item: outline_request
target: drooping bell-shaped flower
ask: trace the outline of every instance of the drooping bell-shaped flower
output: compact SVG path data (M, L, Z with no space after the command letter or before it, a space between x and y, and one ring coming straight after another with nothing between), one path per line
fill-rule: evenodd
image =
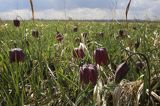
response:
M87 38L88 34L87 32L83 32L82 35L84 38Z
M59 32L57 30L56 37L57 41L59 41L59 42L63 40L63 35Z
M32 32L32 36L36 38L40 35L39 34L38 30L33 29Z
M78 27L76 26L73 27L73 32L77 32L78 31Z
M94 52L94 58L96 62L96 64L103 65L108 65L109 61L108 53L106 49L104 48L97 48Z
M19 27L20 25L20 20L16 19L12 21L14 22L13 23L15 27Z
M84 48L82 45L78 46L80 47L74 48L73 53L73 57L75 58L79 58L83 59L85 57Z
M22 49L18 48L13 48L15 49L11 49L9 52L9 56L10 60L11 63L16 62L20 62L24 61L25 55Z
M117 69L116 67L115 78L115 82L118 83L125 77L129 70L129 67L126 61L118 65Z
M85 65L81 66L79 71L80 73L80 82L83 84L87 84L92 83L92 85L96 85L98 77L98 73L97 68L95 65L91 64L83 64Z
M73 57L76 58L81 58L81 59L85 57L85 54L82 48L74 48L73 53Z
M122 29L120 29L118 34L117 38L123 38L127 37L127 33L126 30Z

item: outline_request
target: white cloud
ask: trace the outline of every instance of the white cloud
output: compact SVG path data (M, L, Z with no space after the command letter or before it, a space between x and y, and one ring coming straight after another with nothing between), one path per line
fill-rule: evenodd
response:
M73 19L125 19L125 10L123 9L117 9L114 11L109 10L111 9L107 9L93 8L95 9L87 8L77 8L75 9L67 10L66 13L66 18L71 17ZM61 10L50 9L46 9L48 10L39 11L35 13L35 18L40 19L65 19L65 12ZM6 12L2 12L0 13L0 17L3 19L15 19L17 15L21 17L23 18L21 19L31 19L31 11L27 9L23 9L25 10L17 10ZM153 18L154 14L155 13L151 13L153 12L151 11L155 9L154 8L151 10L147 10L149 11L147 12L149 15L146 14L146 12L142 11L129 11L129 19L135 19L133 18L140 19L145 19L146 17L147 16L151 18L152 19L156 18L154 16ZM152 18L151 16L152 15Z
M31 15L31 11L27 9L23 9L21 10L16 10L5 12L0 12L0 18L6 20L10 20L14 19L18 16L19 16L23 19L30 19Z
M71 17L73 19L112 19L114 14L113 15L113 11L106 9L108 10L97 8L92 9L90 8L78 8L74 9L71 9L66 11L66 18L65 16L65 12L61 10L49 9L41 11L35 12L35 18L38 19L63 19ZM31 11L27 9L23 9L25 10L17 10L6 12L2 12L0 13L0 17L3 19L7 19L12 20L10 19L15 19L17 15L21 17L23 18L21 19L31 19ZM120 15L122 12L122 10L117 11L119 12L117 12L118 14L116 15ZM119 16L118 18L120 18Z
M117 2L117 6L114 8L114 5L115 5L116 5L116 2L114 2L115 4L112 4L113 7L107 8L109 7L104 8L98 7L94 7L95 6L94 4L92 8L87 6L81 6L84 4L82 4L79 6L75 7L68 4L67 7L66 16L67 18L70 17L74 19L125 19L125 9L128 2L128 0L115 0L113 1L118 1ZM160 19L160 9L159 4L160 6L160 0L132 0L131 6L128 14L128 18L131 19L152 19L152 20L156 19ZM35 17L38 19L65 19L65 16L64 9L60 9L56 8L53 6L53 8L48 7L50 8L45 7L45 10L43 7L42 9L35 12ZM24 19L30 19L31 17L31 13L30 8L28 9L23 9L8 11L0 11L0 18L5 19L15 19L17 15L21 16ZM75 4L79 2L80 3L84 3L84 2L77 0L72 3ZM97 2L98 6L103 3L101 3ZM69 8L69 6L73 7L74 8ZM96 0L94 0L94 3L96 3ZM44 4L39 4L42 5ZM36 11L36 6L35 9Z

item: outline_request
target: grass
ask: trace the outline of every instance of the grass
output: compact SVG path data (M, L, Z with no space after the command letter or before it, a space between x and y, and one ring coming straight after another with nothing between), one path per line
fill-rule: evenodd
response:
M102 66L98 69L99 73L97 84L95 87L88 85L82 86L80 82L79 75L79 66L82 61L86 64L88 60L91 63L95 64L93 57L93 52L96 48L101 47L105 47L108 51L110 62L116 65L120 64L129 57L130 53L124 49L128 48L127 50L144 54L148 58L151 74L151 90L159 95L159 87L160 87L158 79L159 79L160 67L160 42L160 36L159 38L160 31L160 27L159 23L128 23L128 25L125 23L120 23L120 24L112 22L108 23L102 22L91 22L65 21L25 21L21 22L21 26L18 28L14 27L11 21L1 23L0 29L0 97L0 101L1 105L6 105L10 106L17 105L19 106L24 105L71 105L89 106L94 105L107 105L112 106L114 101L115 89L118 87L123 85L121 83L128 84L128 82L143 81L137 84L144 84L144 89L148 89L148 80L147 65L145 59L141 56L134 56L130 59L129 64L130 69L124 79L120 84L115 83L115 71L107 66ZM73 59L72 52L74 48L79 46L79 43L74 41L77 37L82 38L81 33L86 32L88 33L88 37L81 42L86 45L88 51L89 52L85 51L87 55L85 59L81 60L82 59L77 60ZM25 54L25 61L21 63L9 63L9 50L15 47L22 48ZM140 71L140 75L136 72L135 63L138 59L144 61L145 65L144 69ZM128 37L118 39L117 37L120 29L124 29L127 33ZM64 39L62 42L58 42L55 37L56 32L57 30L64 35ZM39 38L34 38L31 33L32 29L37 29L40 34ZM133 47L138 38L140 41L140 46L137 50ZM72 29L74 25L78 25L78 32L73 32ZM158 104L157 100L152 96L152 104ZM97 36L97 32L104 32L104 37ZM148 100L147 98L141 96L143 100L139 99L139 103L142 104L144 100ZM130 99L125 102L132 105L134 104ZM130 93L137 92L138 90L133 89ZM155 76L157 78L154 82L153 80ZM148 95L144 91L144 95ZM137 29L133 29L134 26ZM136 87L141 87L137 85ZM123 96L127 96L126 94Z

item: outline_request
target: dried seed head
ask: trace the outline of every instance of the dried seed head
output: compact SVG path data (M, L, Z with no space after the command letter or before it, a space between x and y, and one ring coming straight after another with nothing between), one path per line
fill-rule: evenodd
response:
M118 83L125 77L129 70L129 67L127 63L128 62L124 62L119 65L118 66L116 70L115 77L115 82Z

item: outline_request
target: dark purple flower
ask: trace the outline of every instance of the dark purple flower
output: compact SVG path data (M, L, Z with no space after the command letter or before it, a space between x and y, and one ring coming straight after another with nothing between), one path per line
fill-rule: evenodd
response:
M59 32L57 30L56 37L57 41L61 42L63 39L63 35Z
M105 48L97 48L94 52L94 58L96 62L96 64L103 65L108 65L109 61L109 59L107 51Z
M18 48L13 48L15 49L11 49L9 52L9 56L10 60L11 63L16 62L20 62L24 61L25 54L23 53L22 49Z
M73 27L73 32L77 32L78 31L78 27L76 26Z
M119 29L119 33L117 37L118 38L122 38L127 37L127 32L125 30L121 29L120 31Z
M128 66L127 62L124 62L119 65L118 66L116 69L115 78L115 82L118 83L125 77L129 70L129 66Z
M20 20L16 19L12 21L14 22L13 23L15 27L19 27L20 25Z
M87 34L89 33L85 32L81 34L83 35L82 36L85 38L89 35Z
M38 30L33 29L32 32L32 36L36 38L40 35L39 34Z
M104 35L104 33L103 32L99 32L97 35L100 37L103 37Z
M95 65L91 64L84 64L84 65L80 67L80 72L79 70L80 74L80 82L85 84L89 84L90 82L94 85L96 85L98 77L98 73L97 68Z
M125 32L124 30L119 30L119 36L124 36Z
M76 58L81 58L81 59L85 57L85 55L84 51L82 47L77 47L79 48L74 48L73 53L73 57Z

